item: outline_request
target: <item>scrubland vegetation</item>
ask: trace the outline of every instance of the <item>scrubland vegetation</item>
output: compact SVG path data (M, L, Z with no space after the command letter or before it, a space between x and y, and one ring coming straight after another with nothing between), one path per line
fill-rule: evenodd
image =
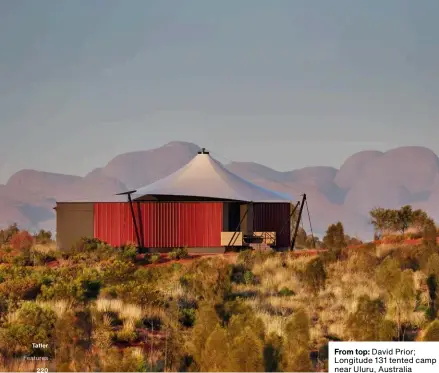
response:
M184 261L188 256L186 249L176 249L170 256L173 261L165 265L157 265L160 256L156 254L139 254L132 244L117 249L95 239L82 239L71 251L61 253L57 251L49 233L42 231L33 236L15 226L0 232L1 245L0 284L0 338L1 368L5 371L35 371L38 366L56 371L327 371L327 345L330 340L439 340L438 300L439 250L436 243L437 230L432 220L421 212L405 207L397 211L378 209L370 213L380 241L364 243L345 235L342 223L331 225L321 243L328 250L316 255L298 255L290 252L280 253L273 251L242 251L231 259L226 254ZM50 357L49 361L30 361L22 359L24 355ZM300 244L315 247L314 241L302 233ZM49 349L32 348L34 342L49 344ZM407 238L420 240L407 242Z

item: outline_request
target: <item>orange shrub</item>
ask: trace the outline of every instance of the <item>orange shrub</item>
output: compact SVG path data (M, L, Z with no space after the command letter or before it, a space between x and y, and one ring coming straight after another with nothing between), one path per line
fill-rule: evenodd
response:
M34 240L33 236L27 231L23 230L12 236L10 244L13 249L21 251L30 249L33 246Z

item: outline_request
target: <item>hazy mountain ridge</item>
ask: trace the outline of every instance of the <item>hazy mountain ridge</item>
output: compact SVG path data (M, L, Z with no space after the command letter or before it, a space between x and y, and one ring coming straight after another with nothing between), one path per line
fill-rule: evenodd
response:
M414 146L396 148L386 152L370 151L359 152L349 157L339 169L325 166L306 167L286 172L280 172L255 162L233 162L226 165L229 170L263 186L292 194L299 201L301 193L307 193L314 231L322 234L329 224L341 220L350 234L357 234L364 237L370 235L371 227L368 223L368 211L377 206L392 208L407 204L424 209L439 222L439 158L430 149ZM6 184L0 186L0 226L5 226L13 222L30 229L47 228L55 229L54 201L60 200L91 199L111 195L118 192L146 185L168 175L177 170L191 160L201 148L197 145L185 142L172 142L156 149L126 153L117 156L108 162L106 166L94 169L84 177L31 170L22 170L12 175ZM309 231L309 224L306 217L303 224Z

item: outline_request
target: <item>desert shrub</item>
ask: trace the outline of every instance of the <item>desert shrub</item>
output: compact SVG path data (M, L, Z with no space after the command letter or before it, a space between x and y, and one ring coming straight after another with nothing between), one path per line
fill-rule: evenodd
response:
M145 268L139 268L134 272L133 277L134 275L134 280L139 281L143 283L147 283L151 285L155 285L162 281L166 281L169 280L173 272L173 267L167 266L159 266L161 267Z
M422 235L423 241L426 246L430 246L435 247L437 246L437 229L435 224L433 220L429 218L424 227Z
M263 341L265 337L265 326L263 322L260 318L256 316L253 309L242 301L238 300L238 301L229 302L225 308L225 312L224 317L226 321L228 328L228 334L232 339L239 336L241 332L244 325L249 327L256 332L259 339Z
M41 244L46 244L52 242L52 234L50 231L46 231L43 229L41 229L38 233L34 235L34 240L35 238L36 243Z
M201 356L199 361L200 371L229 371L230 361L230 355L227 331L218 324L208 337L205 344L201 352Z
M244 274L246 271L246 267L242 264L232 265L231 276L231 281L238 284L244 283Z
M82 302L97 298L99 294L102 283L101 276L94 268L90 270L86 270L73 279L68 277L58 279L47 284L41 285L41 293L38 298L41 300L51 300L70 299L75 301Z
M13 322L7 322L0 331L0 345L4 349L3 354L12 355L23 353L32 353L38 356L38 349L37 351L32 348L32 343L36 342L41 343L47 343L52 349L52 334L56 319L55 313L49 309L38 306L35 302L24 302L16 312L16 316Z
M160 260L160 256L161 257L159 253L155 253L151 254L150 258L150 262L152 263L156 263ZM180 263L173 263L173 265L177 265ZM181 264L180 265L181 267Z
M425 341L439 341L439 320L434 320L433 322L429 324L424 333L422 340Z
M36 279L32 278L17 278L14 280L10 279L0 284L0 295L8 298L12 302L16 302L20 300L31 300L36 299L40 291L41 285Z
M198 365L202 362L202 352L204 349L206 341L211 334L219 324L220 320L214 307L208 304L205 303L201 304L196 312L196 319L193 327L191 333L190 344L189 349L191 354Z
M180 279L180 283L193 297L200 299L207 299L214 300L223 299L230 291L231 282L230 280L231 268L226 261L219 258L206 258L197 261L191 264L184 275Z
M400 266L397 260L390 257L386 257L382 263L376 268L376 279L377 285L388 292L388 293L392 291L400 280L401 272Z
M312 371L312 365L309 354L309 342L310 338L309 329L309 319L307 314L302 310L295 313L285 327L284 340L283 346L281 352L281 366L284 371L288 371L307 372Z
M370 247L362 247L355 249L351 249L348 256L348 269L349 269L355 272L359 272L368 273L374 270L377 264L377 259L375 251ZM372 247L375 248L375 246Z
M21 253L13 258L12 260L12 264L16 266L23 266L21 267L27 266L31 266L33 263L31 255L30 249L26 248L26 249L21 250Z
M153 288L150 284L146 283L140 283L136 281L131 281L117 285L113 287L116 297L121 299L125 302L135 304L142 306L149 305L161 305L164 301L164 296L157 290Z
M9 244L10 242L12 237L19 232L19 229L16 223L14 223L7 228L3 230L0 230L0 245Z
M182 325L186 327L191 327L194 325L196 317L196 309L191 307L185 307L180 310L180 316L179 320Z
M245 271L243 275L243 280L245 284L249 285L254 283L254 274L250 271Z
M14 250L21 251L26 250L30 250L34 243L34 239L30 233L24 230L18 232L14 234L10 240L10 245Z
M326 248L331 249L340 249L346 246L345 236L344 232L344 228L341 222L337 222L336 224L332 224L329 226L323 239L323 243Z
M249 249L241 251L240 251L237 257L237 263L241 265L246 269L250 269L254 266L255 257L253 253L253 250Z
M241 327L240 332L237 336L233 338L230 344L230 354L228 359L229 371L244 372L263 372L265 367L264 364L264 345L262 340L258 336L255 329L253 329L249 326L245 325L244 327Z
M119 248L118 258L119 260L128 261L134 262L136 260L137 252L137 248L135 244L130 243Z
M111 347L105 351L105 359L100 360L101 366L95 371L118 372L136 372L155 371L159 370L152 370L156 367L150 367L147 362L146 358L141 350L137 348L128 348L121 350L115 347Z
M428 260L425 264L423 271L427 276L434 275L439 279L439 254L435 253L436 254L431 255Z
M115 340L119 342L123 342L132 343L138 339L138 335L136 331L136 330L129 328L122 328L121 330L116 332L115 335Z
M305 269L301 272L299 272L299 278L303 281L310 291L317 293L321 289L325 287L326 277L327 277L326 272L323 261L318 257L309 261L306 265Z
M396 329L394 324L387 320L385 320L386 309L383 301L379 299L372 300L367 295L359 298L357 309L354 313L350 314L347 320L346 327L346 331L351 340L362 341L390 341L396 334Z
M94 238L90 238L82 237L70 250L63 252L63 257L70 259L74 263L78 263L93 264L104 260L108 260L117 256L121 253L120 248L115 248L108 244L98 239Z
M86 356L86 350L89 340L89 326L87 321L83 314L78 314L71 309L69 309L57 318L54 328L52 344L56 347L54 359L58 370L61 371L86 371L87 367Z
M283 287L278 293L279 296L291 296L295 295L294 291L293 291L290 289L286 287Z
M133 278L135 270L135 265L131 262L127 262L119 260L116 260L111 262L107 263L102 267L103 275L103 279L106 284L120 283L122 282L131 280Z
M406 270L401 273L400 278L395 287L390 293L388 300L388 307L389 311L396 323L398 332L398 337L401 338L402 326L410 323L410 317L416 306L416 294L413 277L413 272L410 270Z
M31 254L31 258L32 264L37 265L44 265L57 259L59 255L55 250L45 252L33 250Z
M264 349L264 363L266 372L276 372L280 371L281 354L283 346L283 342L281 337L275 333L271 333L267 338Z
M188 251L186 248L174 248L168 255L168 256L170 259L177 260L186 258L189 256Z

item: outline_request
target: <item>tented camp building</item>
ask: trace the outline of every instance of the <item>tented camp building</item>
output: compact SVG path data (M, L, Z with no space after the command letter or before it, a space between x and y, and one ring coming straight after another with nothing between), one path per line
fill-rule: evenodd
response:
M57 244L60 249L68 249L82 237L94 237L116 246L132 243L152 251L164 251L179 247L185 247L194 252L220 252L229 247L244 246L254 244L267 245L278 248L289 247L291 239L290 214L292 197L256 185L227 170L204 149L181 169L162 179L139 189L98 201L59 201L56 206L57 226Z

